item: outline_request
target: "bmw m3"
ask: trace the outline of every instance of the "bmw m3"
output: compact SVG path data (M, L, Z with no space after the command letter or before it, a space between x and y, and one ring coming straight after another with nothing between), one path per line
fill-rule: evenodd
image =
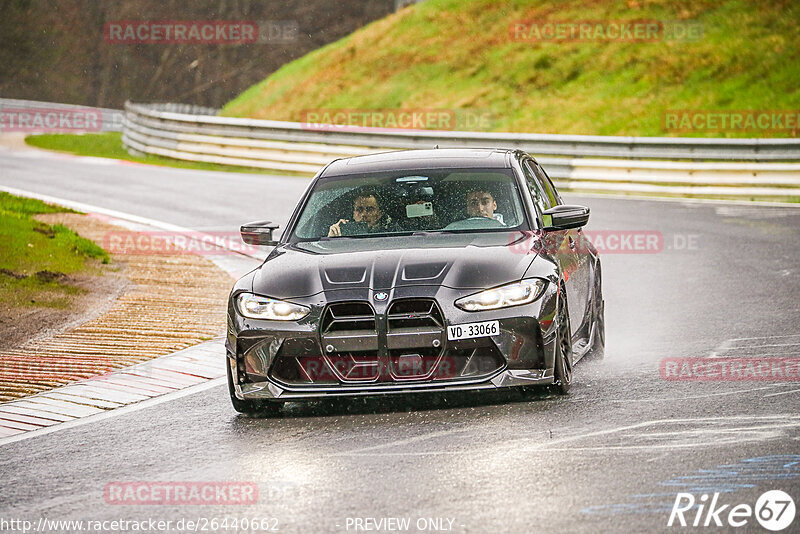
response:
M247 224L240 229L244 242L274 247L262 265L239 280L229 296L227 346L229 394L236 411L277 410L283 402L337 396L484 389L547 385L564 394L571 389L574 364L589 353L601 357L604 349L604 311L599 254L580 230L589 219L589 208L564 203L543 168L523 151L484 149L439 149L403 151L335 160L317 174L300 201L279 240L272 237L277 226L266 221Z

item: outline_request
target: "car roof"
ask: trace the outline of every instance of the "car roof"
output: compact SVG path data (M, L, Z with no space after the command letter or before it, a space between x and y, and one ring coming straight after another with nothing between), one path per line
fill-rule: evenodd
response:
M388 171L398 171L439 168L510 168L511 157L516 151L508 149L456 148L437 149L403 150L339 159L331 163L324 171L322 176L326 177Z

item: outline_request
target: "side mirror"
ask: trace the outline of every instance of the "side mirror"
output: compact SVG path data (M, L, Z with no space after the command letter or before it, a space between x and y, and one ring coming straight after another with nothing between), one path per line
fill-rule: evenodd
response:
M542 212L543 228L546 231L559 230L564 230L581 227L587 224L589 219L590 209L587 207L576 205L559 205Z
M276 229L280 226L269 221L258 221L243 225L240 229L242 240L247 244L260 246L274 246L279 243L272 238L272 231Z

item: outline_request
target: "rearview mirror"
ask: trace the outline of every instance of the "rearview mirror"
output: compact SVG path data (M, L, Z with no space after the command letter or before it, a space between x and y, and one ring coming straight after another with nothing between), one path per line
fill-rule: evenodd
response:
M272 231L276 229L280 226L269 221L258 221L243 225L240 229L242 240L247 244L261 246L274 246L279 243L272 238Z
M542 212L543 229L547 231L550 230L563 230L582 227L587 224L589 217L590 211L588 207L577 205L559 205Z

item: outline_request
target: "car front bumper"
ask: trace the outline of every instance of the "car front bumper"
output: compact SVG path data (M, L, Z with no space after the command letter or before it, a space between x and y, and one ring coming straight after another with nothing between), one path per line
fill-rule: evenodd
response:
M233 307L235 291L229 304L226 349L236 396L241 399L261 399L277 401L309 400L330 397L496 389L509 387L553 384L556 295L555 284L550 284L541 297L530 304L497 310L478 312L466 312L454 306L453 301L476 290L455 290L437 286L393 289L384 303L377 302L371 289L332 292L291 301L312 307L312 313L299 322L256 320L244 318ZM350 303L368 304L374 311L374 321L367 324L368 328L341 331L331 330L331 310ZM495 320L499 321L500 335L456 341L448 341L446 326ZM436 302L437 314L423 326L424 314L409 313L410 321L394 313L396 302L427 301ZM398 358L411 358L420 362L419 372L410 376L396 374ZM310 363L331 368L324 373L309 374ZM480 351L483 359L477 367L470 363ZM445 361L448 373L441 373ZM346 360L344 366L333 365Z

